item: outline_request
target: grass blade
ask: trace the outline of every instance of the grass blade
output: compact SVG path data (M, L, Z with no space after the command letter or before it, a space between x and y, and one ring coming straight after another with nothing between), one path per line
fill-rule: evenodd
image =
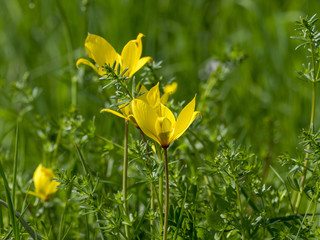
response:
M12 196L13 204L15 207L15 197L16 181L17 169L18 153L18 142L19 126L17 122L16 128L15 143L14 159L13 172L13 179Z
M41 240L41 237L37 234L35 230L32 229L29 225L22 217L23 213L21 215L19 212L15 211L15 215L28 233L29 233L32 238L36 240ZM7 208L8 208L8 204L0 199L0 204L1 204Z
M20 240L20 236L17 222L15 218L15 212L12 199L10 193L10 191L7 179L2 166L1 161L0 162L0 174L3 180L5 188L7 200L8 202L9 215L11 220L13 230L15 238L15 239Z

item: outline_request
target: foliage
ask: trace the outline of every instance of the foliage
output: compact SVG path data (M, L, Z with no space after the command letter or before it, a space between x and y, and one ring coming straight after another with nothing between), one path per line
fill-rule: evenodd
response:
M0 238L8 239L162 239L164 200L163 176L165 169L162 149L150 139L144 140L140 130L129 124L128 145L128 185L126 199L121 191L124 149L123 138L124 120L112 115L98 113L105 107L116 110L140 95L141 83L149 89L159 82L161 93L167 83L178 82L178 91L169 98L167 105L177 115L197 92L197 107L203 118L196 119L192 126L168 148L170 197L168 239L316 239L320 238L319 223L319 172L320 148L319 115L317 111L319 72L319 16L313 14L320 9L318 1L228 1L113 1L81 1L77 0L65 1L12 0L4 2L0 10L0 41L3 51L0 60L0 187ZM88 32L111 39L117 50L141 31L147 36L142 39L144 56L152 56L154 62L146 65L131 78L126 77L127 68L121 73L119 65L104 65L106 74L101 77L87 67L75 68L76 58L85 57L84 41ZM35 188L31 176L40 163L52 169L60 183L58 191L46 202L27 193Z

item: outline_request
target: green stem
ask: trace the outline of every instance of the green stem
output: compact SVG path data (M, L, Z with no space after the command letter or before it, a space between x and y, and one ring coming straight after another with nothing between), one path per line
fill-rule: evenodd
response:
M18 225L15 218L15 211L11 195L10 194L10 190L8 182L2 166L1 161L0 162L0 174L3 180L4 186L6 191L6 195L8 203L9 215L11 221L12 227L12 229L14 233L15 239L20 239L20 233L18 227Z
M97 135L94 136L104 141L112 144L118 148L122 150L123 148L124 150L123 146L119 145L120 144L115 143L112 141L108 139L107 139L104 137Z
M150 186L150 187L151 203L150 208L153 213L154 210L154 188L152 182ZM150 229L152 237L153 240L153 230L154 226L153 219L151 219L150 222Z
M315 200L314 208L311 220L312 223L314 220L314 218L316 214L318 200L317 200L319 196L319 191L316 195Z
M306 177L308 163L308 159L309 155L307 150L305 155L305 159L304 164L302 175L300 183L300 187L297 199L296 201L294 213L297 213L298 210L301 202L303 190L304 190L304 185ZM318 71L313 81L312 99L311 112L310 120L309 131L313 132L314 126L315 109L316 103L316 83L319 72ZM311 51L312 57L313 72L315 72L315 61L314 52L312 44L310 44ZM310 148L310 146L308 143L307 148L308 151Z
M163 236L163 240L166 240L167 238L168 221L169 199L169 180L168 167L167 152L167 148L164 147L164 155L165 173L165 183L166 187L165 196L165 210L164 227Z
M4 231L4 226L3 219L2 208L0 205L0 235L2 235Z
M27 222L23 219L21 214L19 212L15 211L14 212L16 217L20 222L25 229L30 235L33 239L37 239L40 240L42 239L35 230L32 229ZM8 204L4 201L0 199L0 204L7 208L9 208Z
M163 227L163 174L161 171L159 178L159 206L160 212L159 210L160 222L160 232L162 231Z
M127 202L127 174L128 160L127 156L128 150L128 121L126 118L125 122L124 135L124 150L123 169L123 206L124 214L127 218L128 217ZM125 232L127 239L129 235L128 229L128 225L125 225Z
M55 147L55 149L52 155L51 164L51 165L55 165L56 161L56 158L60 142L62 134L62 128L60 127L58 134L56 138Z
M151 211L155 210L154 209L154 187L152 181L150 184L151 206L150 207ZM150 219L150 230L152 238L153 240L153 228L154 226L153 219ZM145 136L143 132L140 128L138 128L140 131L142 139L145 144L147 144L147 142ZM146 145L146 150L149 156L150 151L149 150L148 145ZM151 165L151 163L148 157L149 162L148 160L150 167Z
M53 239L57 239L57 236L54 228L55 224L54 224L52 219L51 212L50 208L48 206L47 211L47 213L51 227L51 231L53 236Z
M12 194L12 198L13 204L15 207L15 203L16 187L16 178L17 172L18 150L18 141L19 131L19 127L18 122L16 128L15 145L14 161L13 170L13 181Z
M74 65L75 65L73 56L73 52L72 37L70 25L68 23L67 16L64 11L62 6L60 0L56 0L57 7L63 24L65 29L66 37L66 46L68 50L68 59L71 70L71 100L72 106L76 106L77 102L77 87L78 79L74 72Z
M240 194L238 183L238 181L234 178L236 188L237 198L237 202L239 210L241 224L242 240L246 239L245 236L245 231L243 227L243 223L242 208Z

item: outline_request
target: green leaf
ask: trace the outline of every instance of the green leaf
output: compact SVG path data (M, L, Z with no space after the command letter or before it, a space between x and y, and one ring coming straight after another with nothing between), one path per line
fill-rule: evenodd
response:
M212 210L210 210L206 212L206 216L207 222L209 226L210 227L215 230L218 231L222 230L224 227L225 223L223 219L220 215L220 214Z

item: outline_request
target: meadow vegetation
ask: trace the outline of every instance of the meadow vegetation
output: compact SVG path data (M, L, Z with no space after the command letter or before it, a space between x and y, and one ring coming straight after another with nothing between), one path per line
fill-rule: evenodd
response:
M0 186L0 239L200 239L319 239L320 151L319 77L320 71L320 3L315 0L288 1L212 0L183 1L77 0L2 0L0 10Z

